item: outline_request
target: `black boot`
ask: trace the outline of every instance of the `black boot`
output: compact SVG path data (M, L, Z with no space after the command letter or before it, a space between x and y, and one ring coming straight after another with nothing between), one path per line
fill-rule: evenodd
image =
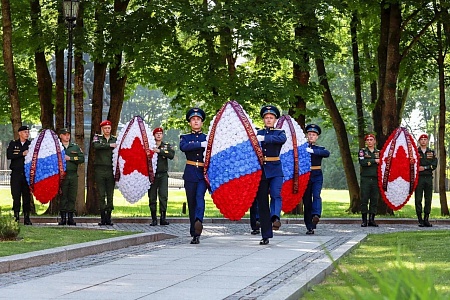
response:
M106 225L112 226L113 224L111 220L111 212L112 214L111 210L108 210L107 212L106 210L106 214L105 218L106 217L105 221Z
M369 219L368 226L371 227L378 227L378 223L377 225L374 220L375 216L375 214L369 214Z
M420 227L424 227L424 223L422 218L422 214L417 213L417 216L419 224L418 226Z
M66 212L62 212L62 210L60 213L61 219L58 223L58 225L66 225L67 223Z
M101 220L98 224L99 226L106 225L106 213L103 209L101 212Z
M161 211L160 225L169 225L169 223L170 222L166 221L166 213L164 210L162 213Z
M20 212L18 211L14 211L14 217L16 222L19 222L20 220Z
M432 227L432 225L429 221L429 214L424 214L424 219L423 223L424 227Z
M368 226L367 217L367 213L362 213L362 220L361 227L366 227Z
M151 210L151 213L152 221L150 225L151 226L155 226L159 225L157 223L157 219L156 210Z
M24 225L32 225L32 223L29 216L29 212L24 212Z
M73 212L69 212L68 214L67 225L72 226L76 226L76 223L73 218L74 217L74 213Z

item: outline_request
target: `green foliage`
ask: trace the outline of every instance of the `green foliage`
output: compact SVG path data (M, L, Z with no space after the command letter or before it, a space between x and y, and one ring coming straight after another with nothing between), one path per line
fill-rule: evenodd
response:
M18 224L10 213L8 214L2 214L1 207L0 209L0 241L8 240L12 240L16 239L20 232L20 229Z

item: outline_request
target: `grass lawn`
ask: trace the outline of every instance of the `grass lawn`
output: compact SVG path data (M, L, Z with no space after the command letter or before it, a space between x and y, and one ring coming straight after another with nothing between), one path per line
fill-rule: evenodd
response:
M346 211L349 206L349 196L347 190L322 190L323 208L323 217L328 218L347 218L349 217L360 218L360 214L350 214ZM113 213L114 217L150 217L147 195L135 204L131 204L126 201L118 189L114 193L114 204L115 208ZM168 210L167 215L170 217L188 217L188 215L182 213L183 204L186 200L184 189L170 189L169 193ZM396 211L394 216L384 216L382 217L403 218L416 218L413 196L401 210ZM2 187L0 190L0 209L5 212L11 211L12 204L12 200L9 187ZM206 201L205 217L210 218L223 217L213 202L208 192L205 197ZM439 194L435 193L433 196L431 218L441 218L440 211ZM48 205L43 205L36 201L35 203L38 216L46 211ZM302 215L285 215L285 217L296 218L302 218ZM249 217L248 212L245 217ZM450 199L450 192L448 196Z
M314 287L312 291L308 292L302 299L419 299L450 299L450 252L448 248L450 241L450 235L448 231L424 231L422 232L403 232L388 234L370 235L358 248L353 250L351 254L341 260L338 267L340 271L336 270L322 283ZM422 292L422 296L411 297L409 287ZM434 287L441 297L432 294L432 287ZM354 288L361 295L357 296L350 287Z
M95 230L78 228L66 227L57 228L49 227L40 227L20 225L20 229L19 240L13 241L0 241L0 257L5 256L52 248L62 246L109 238L133 234L137 232L130 232L110 230Z

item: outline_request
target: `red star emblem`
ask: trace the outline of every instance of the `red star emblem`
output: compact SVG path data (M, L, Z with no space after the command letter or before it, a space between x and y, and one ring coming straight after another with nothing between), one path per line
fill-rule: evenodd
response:
M148 176L148 171L147 156L145 150L138 137L135 137L132 144L130 149L122 148L120 149L119 154L125 162L124 164L123 175L127 175L132 173L133 171L137 171L145 176Z
M396 156L393 156L391 162L391 168L388 180L390 183L399 177L403 178L405 181L409 182L410 180L410 169L411 161L407 156L404 147L400 146L397 151ZM387 158L384 160L387 161Z

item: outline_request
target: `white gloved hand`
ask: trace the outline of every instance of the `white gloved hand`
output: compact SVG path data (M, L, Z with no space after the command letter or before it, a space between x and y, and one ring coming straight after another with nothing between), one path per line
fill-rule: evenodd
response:
M257 135L257 140L260 142L264 141L265 137L262 135Z
M207 146L207 141L203 141L202 143L201 141L201 147L206 148Z
M313 154L314 152L314 150L313 149L308 147L307 149L306 147L306 151L309 153Z

